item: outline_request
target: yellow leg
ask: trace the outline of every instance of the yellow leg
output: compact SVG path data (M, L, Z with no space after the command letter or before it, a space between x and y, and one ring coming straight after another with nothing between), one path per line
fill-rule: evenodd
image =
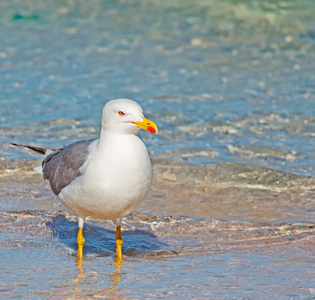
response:
M121 234L121 226L117 226L116 229L116 252L117 256L116 263L118 263L122 262L122 251L121 246L122 248L123 240Z
M80 226L78 233L77 239L78 245L78 259L82 261L83 255L83 246L85 242L85 240L83 236L83 230Z

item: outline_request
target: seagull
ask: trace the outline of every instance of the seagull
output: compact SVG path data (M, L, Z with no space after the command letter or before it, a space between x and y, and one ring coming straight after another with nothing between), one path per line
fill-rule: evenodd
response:
M113 221L116 226L116 262L120 263L122 259L122 248L123 241L121 233L121 219L135 209L147 195L152 183L152 166L147 149L139 134L140 129L146 130L153 134L158 134L158 129L155 123L145 118L141 107L137 102L127 99L116 99L106 103L103 109L102 115L100 137L96 139L82 140L71 144L63 148L51 149L12 143L13 146L28 148L45 156L41 166L36 169L43 174L44 179L49 181L52 192L60 199L61 203L73 212L78 218L78 233L77 237L78 249L78 259L82 261L83 253L83 246L85 242L83 235L83 227L87 217Z

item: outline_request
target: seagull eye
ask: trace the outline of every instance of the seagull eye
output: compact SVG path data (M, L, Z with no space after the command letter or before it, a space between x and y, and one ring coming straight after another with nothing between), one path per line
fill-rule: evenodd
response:
M124 116L126 114L124 112L120 111L117 113L121 116Z

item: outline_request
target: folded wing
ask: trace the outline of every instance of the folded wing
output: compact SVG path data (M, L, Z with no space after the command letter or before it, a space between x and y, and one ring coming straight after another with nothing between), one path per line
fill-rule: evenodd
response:
M55 195L58 195L62 189L69 185L74 179L81 175L80 169L86 160L89 154L89 145L96 139L90 139L77 142L51 153L44 158L42 165L44 180L48 179L52 190Z

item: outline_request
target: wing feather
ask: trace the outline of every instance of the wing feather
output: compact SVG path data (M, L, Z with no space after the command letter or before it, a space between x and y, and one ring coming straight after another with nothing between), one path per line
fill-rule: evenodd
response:
M96 139L92 139L88 140L85 140L73 143L68 146L51 153L45 157L42 164L43 170L43 175L45 180L48 179L52 190L55 195L58 195L62 189L69 185L74 179L81 175L80 169L86 160L89 154L89 145Z

